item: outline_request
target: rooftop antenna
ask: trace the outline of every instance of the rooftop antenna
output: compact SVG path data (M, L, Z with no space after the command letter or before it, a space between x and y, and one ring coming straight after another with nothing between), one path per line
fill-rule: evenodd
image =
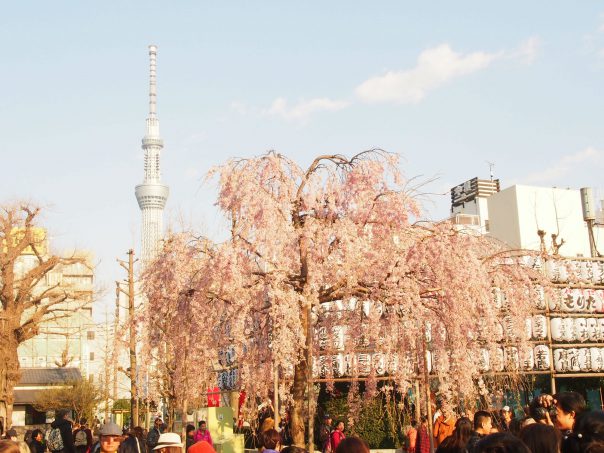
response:
M486 161L489 167L490 176L490 180L493 181L494 177L494 168L495 164L494 162Z

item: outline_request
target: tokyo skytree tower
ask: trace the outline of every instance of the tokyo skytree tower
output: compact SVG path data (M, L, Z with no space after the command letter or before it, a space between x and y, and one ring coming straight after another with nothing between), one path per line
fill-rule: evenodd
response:
M157 46L149 45L150 67L149 112L146 122L146 133L142 140L142 148L144 152L144 177L143 182L135 187L135 194L142 213L142 223L141 227L142 239L142 246L141 255L143 262L143 266L156 256L159 248L163 233L163 212L169 193L169 187L161 183L160 162L160 154L164 144L159 134L159 120L156 114L157 88L156 83L156 68Z

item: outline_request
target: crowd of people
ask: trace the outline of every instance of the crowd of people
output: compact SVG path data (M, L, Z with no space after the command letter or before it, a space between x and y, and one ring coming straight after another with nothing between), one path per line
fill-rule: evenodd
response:
M539 395L525 408L521 416L517 418L509 406L505 406L499 411L479 411L457 417L450 411L441 408L435 416L432 427L432 440L430 437L427 418L423 416L418 425L414 420L405 431L408 442L407 453L429 453L431 445L437 453L504 453L508 452L529 453L604 453L604 411L588 411L584 398L578 392L562 392L555 395Z
M462 414L458 417L443 407L436 413L430 431L427 417L422 417L419 424L414 422L405 430L407 453L429 453L432 447L437 453L604 453L604 411L588 411L584 398L577 392L562 392L555 395L542 395L536 398L525 408L523 415L518 418L508 406L496 411L478 411L472 414ZM83 418L77 425L71 421L67 412L57 412L57 417L45 433L38 429L28 433L21 442L14 429L9 429L0 444L0 453L182 453L183 449L188 453L215 453L212 437L205 421L200 421L197 426L187 425L184 441L178 433L168 432L161 419L157 418L152 429L147 433L139 426L125 431L113 422L102 424L96 436ZM365 441L357 437L346 435L344 421L338 421L333 425L330 415L326 415L319 430L319 440L322 453L369 453L369 447ZM308 453L304 449L293 446L286 446L283 434L272 427L259 433L259 453Z

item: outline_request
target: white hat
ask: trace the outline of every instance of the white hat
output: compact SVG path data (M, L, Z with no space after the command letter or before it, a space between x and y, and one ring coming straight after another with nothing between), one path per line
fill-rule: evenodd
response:
M506 405L506 406L503 407L503 411L507 412L511 412L510 407Z
M121 428L116 424L111 422L109 422L102 425L99 431L99 436L122 436L123 432Z
M181 441L180 436L176 433L167 432L169 433L162 433L159 438L157 446L152 450L157 450L166 447L182 447L183 445Z

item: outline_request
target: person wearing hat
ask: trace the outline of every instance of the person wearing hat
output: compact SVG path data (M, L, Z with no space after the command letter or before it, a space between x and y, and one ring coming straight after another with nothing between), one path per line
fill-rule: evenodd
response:
M162 433L159 438L157 444L153 449L158 453L182 453L182 443L180 437L177 433L167 432L169 433Z
M331 449L330 437L332 432L332 419L329 414L325 414L323 418L324 421L320 428L319 437L320 444L322 449L322 453L330 453Z
M501 412L502 426L501 428L506 431L510 431L510 424L512 420L514 415L513 412L510 407L506 405L502 408Z
M154 426L149 432L146 438L146 442L148 449L149 453L153 451L158 444L159 438L163 431L163 423L162 419L158 417L154 422Z
M216 453L213 447L208 442L204 441L200 441L192 445L189 449L187 453Z
M92 453L116 453L118 450L123 439L122 434L122 430L116 423L109 422L101 425L99 432L99 441L92 448Z

